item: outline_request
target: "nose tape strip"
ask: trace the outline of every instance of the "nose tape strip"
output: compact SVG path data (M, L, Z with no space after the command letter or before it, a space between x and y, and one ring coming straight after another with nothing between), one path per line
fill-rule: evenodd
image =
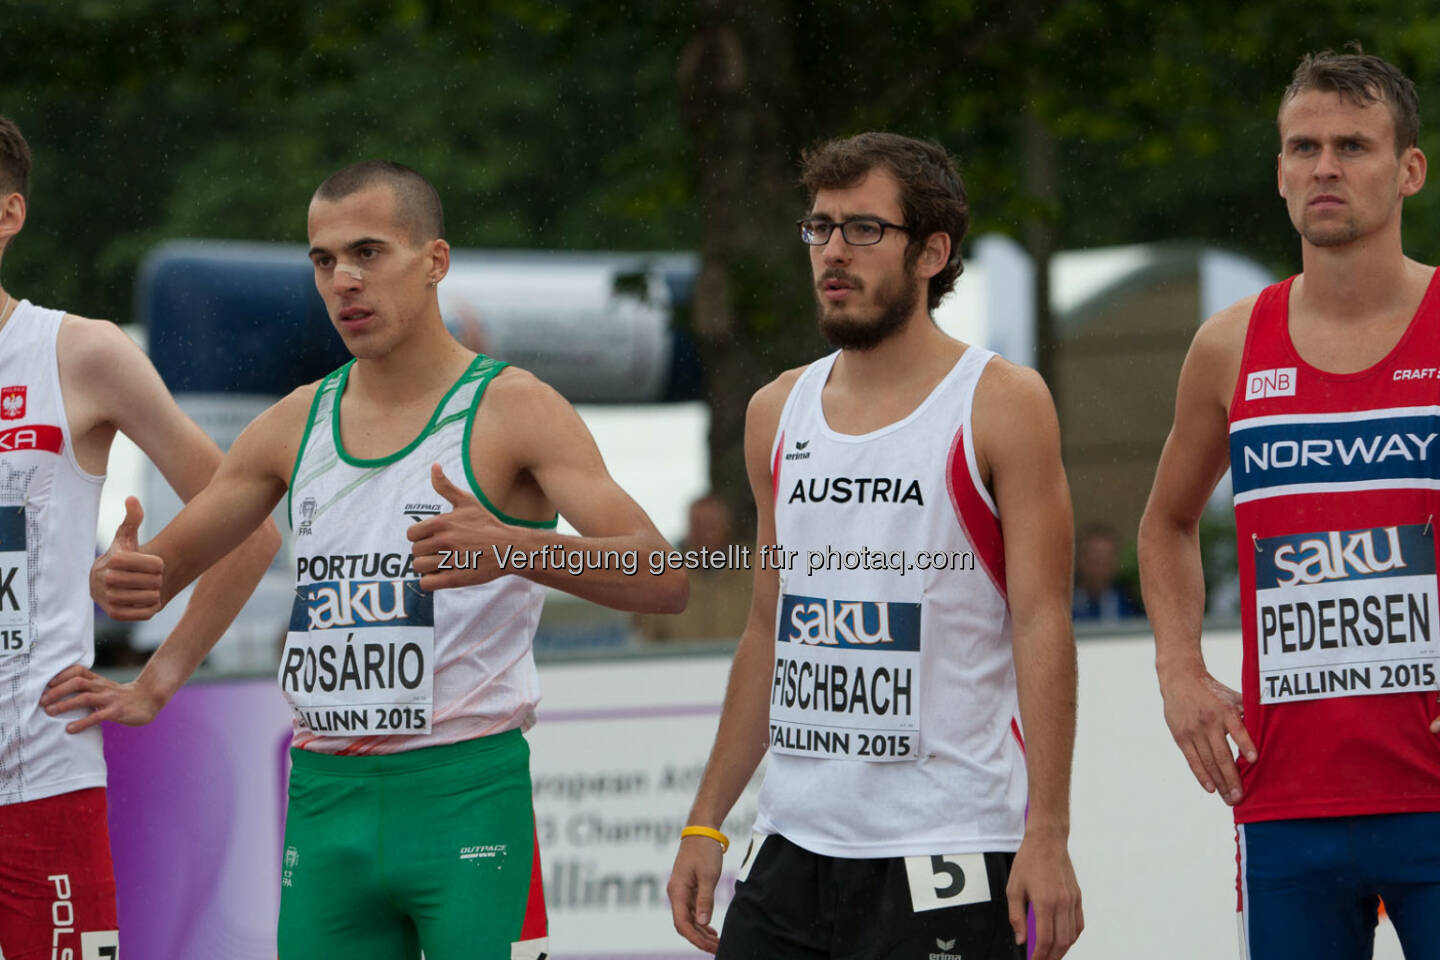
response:
M364 279L364 271L360 268L356 266L347 264L337 264L335 269L348 275L358 282Z

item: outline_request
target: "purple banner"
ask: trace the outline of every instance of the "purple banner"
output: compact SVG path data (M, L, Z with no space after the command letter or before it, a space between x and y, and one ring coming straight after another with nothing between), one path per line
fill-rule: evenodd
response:
M182 689L153 723L142 729L106 724L105 753L109 771L109 822L117 883L121 938L127 956L154 958L204 957L208 960L274 960L290 714L272 678L240 682L193 684Z

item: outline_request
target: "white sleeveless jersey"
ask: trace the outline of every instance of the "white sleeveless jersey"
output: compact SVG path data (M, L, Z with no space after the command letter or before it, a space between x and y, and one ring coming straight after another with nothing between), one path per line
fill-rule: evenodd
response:
M85 473L76 462L60 386L56 343L63 312L39 308L22 300L0 334L0 804L23 802L106 784L100 727L70 736L64 726L84 715L80 710L51 718L39 706L41 695L53 676L74 663L94 664L93 607L88 588L88 573L95 557L99 496L104 477Z
M994 503L977 475L970 416L975 387L992 352L972 345L919 407L904 419L864 435L836 434L825 422L820 395L839 353L817 360L797 379L781 415L772 454L777 539L780 593L770 701L769 753L755 829L779 834L811 852L837 857L882 857L1017 850L1022 837L1027 784L1020 732L1000 529Z
M289 506L296 556L296 595L278 678L294 712L294 746L311 751L344 754L390 753L456 742L532 725L540 691L531 648L544 597L542 586L512 574L482 585L430 592L420 590L406 530L414 523L452 508L432 487L430 468L437 461L454 484L468 488L502 520L516 525L554 527L507 517L495 510L476 483L468 463L473 417L487 384L507 364L480 355L440 402L423 432L404 449L386 458L356 459L345 452L340 437L340 402L353 361L325 378L317 390L291 482Z

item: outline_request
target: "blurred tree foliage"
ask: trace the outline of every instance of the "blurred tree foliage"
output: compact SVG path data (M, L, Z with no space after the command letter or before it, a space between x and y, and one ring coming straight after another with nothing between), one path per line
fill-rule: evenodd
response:
M4 260L6 288L86 314L125 318L137 262L154 243L181 235L300 242L309 193L337 165L379 155L415 165L435 181L446 203L449 239L455 246L557 249L700 249L706 264L692 317L717 409L713 442L716 485L738 502L746 501L737 464L745 395L774 374L817 353L806 262L791 223L804 209L794 178L800 149L819 138L881 127L933 137L958 153L971 193L975 231L1007 231L1038 251L1179 238L1210 242L1258 257L1281 274L1298 268L1298 248L1274 189L1275 107L1300 54L1355 39L1410 73L1433 117L1440 91L1440 12L1416 3L1316 0L1302 11L1274 0L1158 5L1137 0L922 0L903 5L862 0L547 2L540 0L340 0L320 6L268 0L7 0L1 24L0 111L19 121L37 153L29 226ZM1406 235L1412 256L1440 259L1440 187L1407 202Z

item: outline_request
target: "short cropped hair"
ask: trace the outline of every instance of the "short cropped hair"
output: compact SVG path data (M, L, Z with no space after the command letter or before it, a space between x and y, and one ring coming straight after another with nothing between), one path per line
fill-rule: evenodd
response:
M965 188L954 157L938 143L885 132L867 132L855 136L823 142L803 152L801 181L812 201L820 189L845 189L859 183L872 169L883 168L899 181L901 207L910 238L906 253L909 263L918 257L926 238L939 231L950 235L952 256L944 268L928 281L927 309L932 311L952 289L964 268L959 249L969 227L970 215Z
M1303 56L1281 100L1281 109L1299 94L1314 90L1336 93L1347 102L1360 107L1384 101L1394 119L1396 155L1417 144L1420 124L1418 98L1414 83L1395 66L1376 56L1364 54L1358 43L1351 45L1355 53L1339 54L1329 50Z
M413 240L418 243L444 237L443 210L438 192L426 178L410 167L391 161L369 160L350 165L331 175L316 190L314 198L329 201L337 201L372 186L383 185L390 188L396 199L397 220L410 229Z
M30 175L32 163L32 155L28 144L15 123L7 117L0 116L0 194L18 192L28 201Z

